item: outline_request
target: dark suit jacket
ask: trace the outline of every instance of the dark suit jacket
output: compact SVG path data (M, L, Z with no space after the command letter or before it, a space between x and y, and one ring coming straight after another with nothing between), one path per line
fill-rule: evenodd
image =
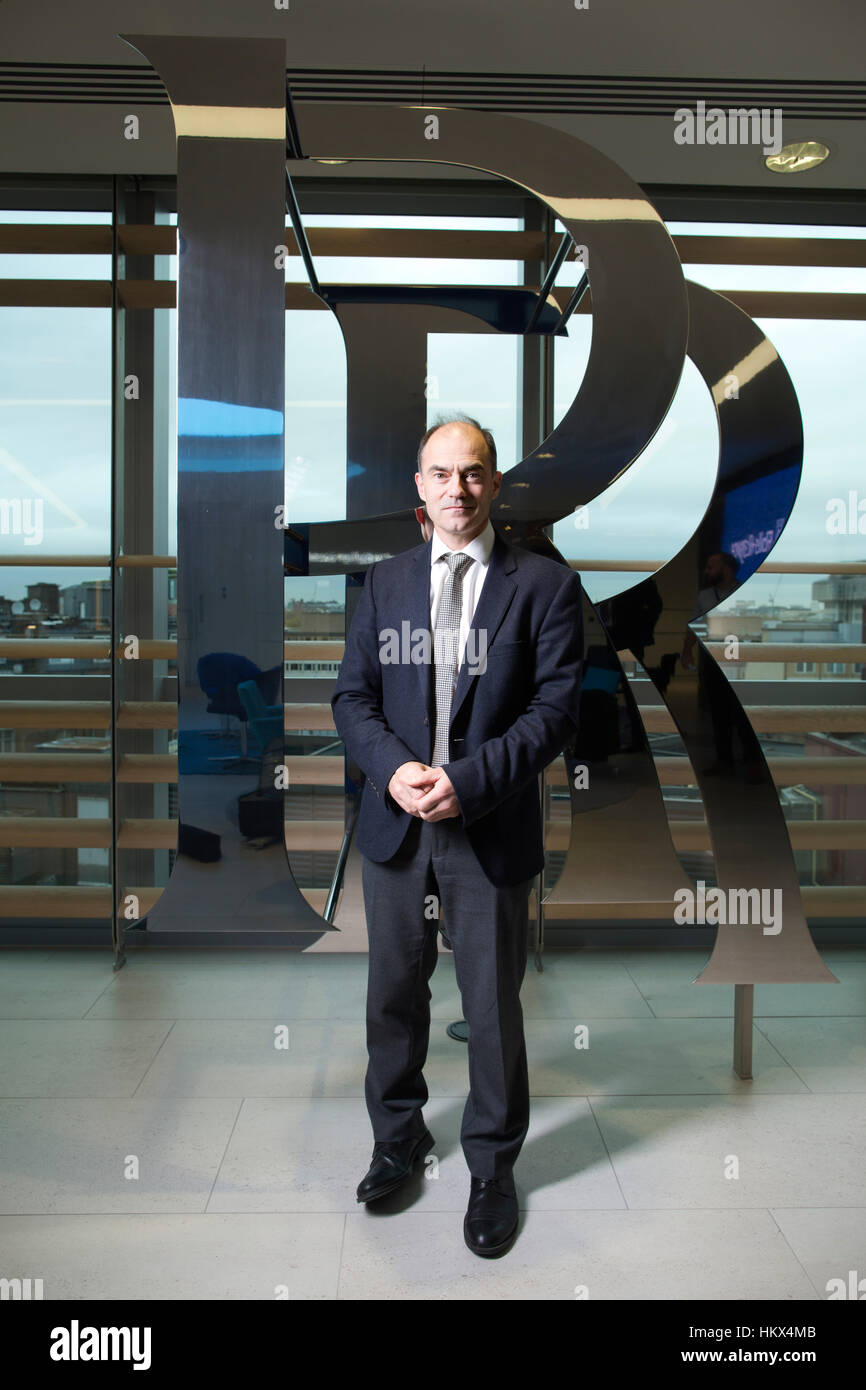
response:
M517 885L541 871L544 860L538 773L576 736L583 649L581 586L578 575L552 559L514 548L497 533L488 570L472 621L476 634L486 633L486 670L472 674L465 655L458 674L449 727L450 757L443 765L454 787L464 828L485 875L496 885ZM432 665L406 659L423 651L417 633L427 631L430 650L430 587L431 541L369 567L331 703L337 729L350 757L366 774L357 829L357 847L367 858L384 863L398 851L412 819L386 792L395 769L408 761L430 761L435 725L435 680ZM398 635L404 659L394 661L386 644L390 630ZM471 631L465 648L470 657L484 648Z

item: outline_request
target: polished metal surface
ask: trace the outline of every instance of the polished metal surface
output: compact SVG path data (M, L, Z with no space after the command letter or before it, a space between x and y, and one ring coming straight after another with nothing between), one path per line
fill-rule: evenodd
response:
M758 326L722 297L686 284L668 232L640 189L609 160L582 142L527 122L480 112L310 103L298 108L304 153L316 158L417 160L479 168L515 181L551 207L583 252L593 304L593 333L589 364L570 409L542 444L506 475L490 516L515 544L549 545L541 529L594 498L624 472L647 445L667 412L681 374L687 344L718 405L722 443L716 491L696 535L652 581L659 616L638 654L677 722L704 797L722 890L780 890L784 904L783 930L720 923L714 954L700 981L832 980L808 936L782 810L754 732L720 669L700 643L692 671L689 622L710 609L700 574L733 526L779 530L793 503L803 451L797 399L783 366ZM270 563L276 552L264 534L282 494L282 283L274 295L259 250L283 240L282 172L271 183L277 141L269 105L262 112L262 67L232 92L244 116L233 136L209 130L200 107L227 101L219 72L209 86L203 41L159 39L138 44L166 77L179 125L179 174L183 176L179 313L182 372L179 463L191 555L179 588L182 630L181 762L183 766L203 725L189 657L242 642L263 668L282 657L282 590L276 636L270 625ZM631 747L621 775L606 779L597 767L595 798L571 806L598 863L582 877L607 898L645 897L649 879L661 900L683 876L677 870L645 735L624 681L620 712L631 731ZM384 515L401 452L418 425L422 407L417 384L388 448L388 480L368 479L350 500L347 521L308 526L290 517L298 572L362 574L371 561L418 543L414 499ZM288 875L280 845L284 876L262 885L264 857L256 859L257 886L242 907L252 926L284 907L286 886L293 888L292 923L313 917ZM213 273L243 290L239 298L256 307L255 345L239 303L234 305L233 335L257 370L244 377L227 357L226 307L213 292ZM630 589L613 600L605 614L614 644L596 617L600 666L614 669L636 612ZM375 465L374 432L391 409L390 393L416 373L415 365L365 395L363 407L364 471ZM213 558L234 543L237 568L254 571L241 606L234 570L215 583ZM226 151L232 177L217 188L215 150ZM207 510L228 518L235 507L241 526L219 531ZM344 323L369 295L344 295ZM220 879L197 864L188 886ZM223 52L237 82L238 44ZM626 890L614 866L633 858ZM416 286L414 307L436 297ZM455 708L466 694L464 667L455 695ZM220 407L220 428L200 403ZM741 567L740 584L765 556ZM733 375L738 393L729 399L723 387ZM227 406L238 433L225 428ZM569 751L576 765L586 745ZM418 339L419 319L407 330Z
M629 175L598 151L576 138L525 120L486 112L344 103L299 103L296 112L307 157L412 161L468 166L508 178L536 196L554 211L583 253L592 298L593 330L590 355L583 381L564 418L539 447L507 474L491 513L491 518L546 525L590 501L632 463L659 427L675 394L684 361L688 327L686 292L678 256L661 218Z
M490 517L506 538L561 559L541 528L585 503L612 482L646 446L667 411L682 372L687 334L687 305L681 267L665 227L638 187L616 165L582 142L513 118L452 110L439 112L437 139L425 139L426 113L416 108L353 108L348 120L345 107L306 104L298 109L305 152L318 157L401 158L469 165L511 178L552 207L581 251L593 300L593 335L589 364L574 403L543 443L505 476ZM575 821L566 865L548 900L656 899L667 902L685 879L671 841L650 749L627 681L623 676L618 700L631 730L626 750L610 758L581 745L591 790L577 790L574 763L566 759ZM356 482L369 501L366 514L355 507L352 522L312 525L307 534L309 572L357 572L373 561L419 542L413 510L396 508L409 480L409 468L380 482L363 474ZM358 434L370 452L381 429L386 437L407 411L410 380L402 371L397 391L390 372L379 372L375 355L366 364L365 391L358 401L365 420ZM536 311L521 323L516 309L484 314L500 331L563 331L560 310L537 298ZM584 611L610 664L618 667L617 656L590 603ZM395 287L393 296L422 302L430 290ZM589 717L598 697L590 693L581 703L582 716ZM464 670L455 693L455 707L465 695L468 678ZM621 846L640 832L633 852L624 857ZM349 351L350 419L352 355Z
M347 367L347 452L346 507L347 525L353 528L356 540L368 535L368 520L404 507L406 514L406 549L422 538L412 509L420 504L414 480L418 442L427 427L427 377L428 333L491 334L495 327L471 314L450 307L389 302L338 302L334 310L343 337ZM449 299L449 287L443 287L443 300Z
M565 329L560 326L561 315L556 299L540 300L538 294L530 288L519 286L457 286L441 284L427 286L364 284L359 285L329 284L320 288L322 298L334 308L351 305L386 306L425 306L459 311L487 324L491 328L503 333L537 335L565 335Z
M699 577L709 555L721 548L724 507L729 528L747 522L778 534L793 504L802 456L802 432L795 392L770 343L751 320L720 297L691 286L689 303L703 319L692 325L688 347L721 412L722 447L716 493L698 532L655 580L660 614L643 660L674 717L696 766L716 856L719 888L781 892L784 931L720 923L713 957L701 980L744 984L762 979L832 979L811 941L802 911L797 875L780 805L756 736L732 690L703 646L696 679L681 664L690 620L709 609ZM444 111L438 121L436 156L420 154L425 124L423 110L358 110L349 141L343 133L344 110L312 104L303 113L305 149L320 157L423 158L483 168L520 181L556 210L573 239L584 247L593 306L593 349L581 389L558 428L506 478L490 517L513 521L516 542L599 495L647 445L670 403L683 364L686 284L665 253L670 245L619 171L579 142L570 142L570 162L548 142L541 157L525 159L535 132L504 141L505 130L521 123L485 114ZM615 865L626 863L637 838L640 870L630 877L635 898L650 879L660 901L683 882L666 829L658 836L661 799L645 737L637 737L627 763L634 782L618 805L614 779L601 778L602 804L572 802L591 850L581 856L589 891L610 896ZM392 515L354 535L341 558L339 536L310 528L310 561L355 571L386 550L388 533L411 532L408 517ZM622 627L628 616L628 595L619 595L610 617ZM723 728L722 771L706 760ZM654 354L648 383L638 363L647 347ZM741 569L741 583L764 557L758 554ZM727 735L733 730L737 751L728 765ZM579 168L581 198L568 184ZM578 880L571 848L567 880ZM737 395L725 395L726 382L737 381ZM747 814L740 805L745 788L750 798ZM620 872L614 896L624 897ZM492 121L486 144L480 131ZM765 856L755 853L763 837ZM597 873L587 866L594 853Z
M653 756L636 700L617 653L626 626L638 652L649 635L661 604L649 580L621 599L594 606L584 590L583 613L585 662L579 708L579 729L575 742L562 751L569 795L570 837L565 860L558 874L550 863L545 871L547 886L543 903L658 902L659 916L670 910L674 892L689 883L672 842ZM543 531L522 527L519 531L507 525L497 527L512 543L565 564L569 563ZM647 588L656 601L647 602Z
M691 762L704 804L724 907L710 961L698 977L698 983L734 983L835 981L814 946L803 912L797 871L779 798L758 739L732 685L703 643L694 639L689 624L718 606L720 598L703 577L710 557L739 548L741 556L734 593L766 558L788 519L799 487L803 450L802 422L793 383L772 344L755 322L723 296L689 282L690 327L688 352L716 402L720 434L719 467L714 491L699 527L678 553L652 577L663 606L641 662L671 712ZM763 894L758 923L754 906L738 895L751 889ZM626 624L618 644L629 645L630 633ZM731 618L731 634L736 637L736 617Z
M514 179L552 207L583 252L593 304L593 334L590 360L580 390L557 429L507 477L490 514L496 522L513 522L511 538L520 544L597 495L620 475L649 442L671 402L681 371L686 345L686 289L672 245L657 215L624 173L582 142L538 132L524 122L478 113L443 111L433 117L419 108L355 108L347 122L345 106L310 105L303 108L304 150L317 157L414 159L469 165ZM657 899L661 905L686 883L671 842L648 744L613 648L599 623L600 662L619 680L615 702L584 696L581 713L603 706L620 721L619 701L632 732L627 753L612 764L601 756L592 759L591 795L582 800L568 762L574 826L566 867L551 900ZM770 421L761 420L761 408L768 404L764 337L743 314L740 334L727 316L695 290L692 299L724 334L710 353L703 324L693 331L691 342L696 363L717 393L735 371L748 407L739 413L746 434L727 429L716 493L737 513L735 487L790 467L798 445L799 415L793 390L775 389L782 416L774 451L765 453ZM739 982L779 976L780 967L794 978L831 978L815 952L803 918L794 863L774 786L758 749L765 782L758 819L767 816L772 872L784 884L787 918L785 966L775 936L720 926L714 957L701 978ZM660 629L633 640L640 653L647 643L650 674L671 706L688 748L698 760L703 723L683 710L675 663L686 639L686 622L701 609L699 565L719 521L711 506L701 528L654 589ZM344 554L334 527L310 529L310 564L356 572L395 542L408 544L412 523L404 513L346 535ZM699 774L717 856L720 886L766 887L742 836L730 834L731 806L724 801L729 778ZM701 648L706 706L738 727L754 785L757 739L730 688ZM627 594L608 607L622 648L630 611ZM672 623L678 651L663 648ZM686 596L688 608L674 609Z
M624 624L629 625L629 603L615 600L596 606L584 594L585 667L580 702L580 725L575 746L563 754L568 780L571 819L570 840L564 865L545 897L545 903L657 902L660 916L671 909L674 892L690 883L673 845L652 752L632 688L622 668L617 651Z
M285 243L285 47L282 40L212 39L131 35L126 38L153 64L167 87L178 135L178 783L179 851L166 888L145 921L149 941L209 933L280 934L281 942L327 929L322 917L307 904L292 876L286 855L282 793L275 789L271 763L283 761L282 735L273 723L248 721L237 686L253 678L265 706L278 707L282 724L284 619L282 507L284 494L285 281L276 249ZM247 796L265 780L272 798L257 823L247 822Z

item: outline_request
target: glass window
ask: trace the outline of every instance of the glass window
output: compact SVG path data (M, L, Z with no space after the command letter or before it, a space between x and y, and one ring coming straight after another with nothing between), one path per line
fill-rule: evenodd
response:
M111 278L111 254L84 253L0 253L0 278L67 280L107 280ZM0 208L0 225L52 225L89 227L103 225L111 226L112 217L109 212L84 212L13 210Z
M111 435L110 367L111 317L108 308L0 307L0 551L33 559L33 564L0 568L0 622L5 636L25 635L39 637L89 635L107 629L108 611L102 596L109 586L109 569L95 566L84 569L41 565L40 555L105 554L110 551ZM111 274L111 255L0 253L0 277L39 280L107 280ZM110 212L2 210L0 220L4 225L110 226ZM48 662L0 663L0 670L19 666L28 671L59 669L55 660ZM68 672L93 668L66 657Z

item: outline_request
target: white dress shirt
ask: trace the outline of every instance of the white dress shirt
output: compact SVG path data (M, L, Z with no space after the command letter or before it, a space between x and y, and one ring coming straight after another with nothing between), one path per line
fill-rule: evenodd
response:
M430 598L431 622L431 632L435 632L436 619L448 569L442 557L449 553L466 554L472 558L472 563L462 570L462 608L458 646L458 667L462 663L466 642L474 614L488 570L496 534L489 519L485 529L461 550L451 552L435 530L432 537ZM477 661L481 653L481 643L469 655Z

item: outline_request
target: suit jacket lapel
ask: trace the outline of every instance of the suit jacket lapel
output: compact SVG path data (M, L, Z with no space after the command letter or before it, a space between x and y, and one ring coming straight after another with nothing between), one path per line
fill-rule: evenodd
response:
M517 560L513 548L496 533L488 570L469 632L451 708L452 722L478 673L471 675L469 657L477 663L492 643L516 591L516 584L511 575L517 567ZM484 645L479 639L479 633L484 633Z
M435 714L435 684L432 674L432 636L430 620L430 596L432 539L416 550L407 600L410 635L426 630L430 636L431 661L419 663L416 667L423 707L427 712Z

